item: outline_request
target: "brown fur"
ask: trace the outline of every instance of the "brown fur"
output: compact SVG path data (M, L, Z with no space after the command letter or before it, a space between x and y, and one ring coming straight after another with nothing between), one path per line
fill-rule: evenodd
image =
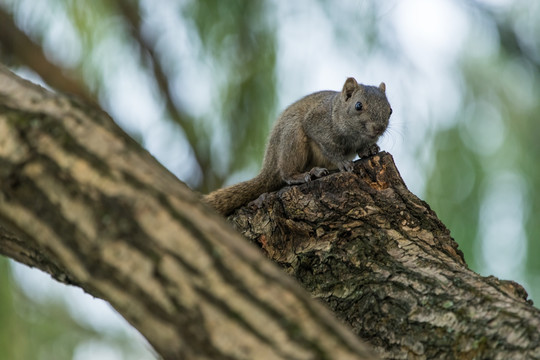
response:
M273 128L268 142L261 172L255 178L226 188L220 189L204 196L203 200L223 215L227 215L237 208L256 198L263 193L276 190L285 185L300 184L325 175L328 169L338 169L342 171L352 171L352 159L357 154L362 157L373 154L379 137L386 130L391 112L391 108L385 94L386 88L384 82L377 87L358 84L354 78L348 78L345 83L341 92L331 91L316 92L301 99L291 105L281 114ZM359 101L362 105L358 111L356 105Z

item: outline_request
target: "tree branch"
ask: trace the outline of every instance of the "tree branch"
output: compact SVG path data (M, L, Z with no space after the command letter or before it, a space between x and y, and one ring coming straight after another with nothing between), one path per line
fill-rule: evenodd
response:
M385 152L372 158L356 162L354 173L337 173L301 186L288 187L261 198L236 212L229 218L243 234L257 244L275 261L279 263L308 289L314 297L322 300L362 338L368 340L385 359L540 359L540 310L532 306L524 289L517 283L479 275L468 269L461 252L445 227L427 204L408 191L390 155Z
M49 61L45 55L42 48L33 41L22 31L17 27L12 18L8 13L0 7L0 44L8 54L13 54L20 62L34 71L48 84L57 90L77 96L98 107L95 97L82 85L82 81L73 80L73 73L67 75L65 70Z
M197 133L194 125L194 121L186 112L179 108L179 106L173 99L167 74L160 61L159 56L154 49L154 44L142 33L140 12L138 3L126 0L121 0L116 3L119 10L130 30L131 35L139 45L142 59L149 58L150 66L159 89L161 96L164 100L167 111L173 121L181 128L184 133L186 140L193 151L193 156L202 173L210 167L209 160L207 156L200 154L209 154L208 141L200 141L197 137ZM223 179L219 179L219 183L223 183Z
M0 66L0 253L48 272L56 279L79 286L92 295L106 300L146 337L163 359L374 359L372 355L347 328L333 318L328 310L317 302L229 226L224 220L201 203L197 196L165 169L100 111L66 97L53 94L19 78Z

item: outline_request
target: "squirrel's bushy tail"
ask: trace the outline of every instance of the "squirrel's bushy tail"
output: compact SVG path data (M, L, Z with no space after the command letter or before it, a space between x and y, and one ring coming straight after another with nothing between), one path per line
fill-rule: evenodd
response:
M231 212L252 200L256 199L260 194L277 189L280 185L278 181L272 181L267 174L260 173L260 174L250 180L246 181L224 188L215 191L203 196L203 201L208 204L224 216L229 215Z

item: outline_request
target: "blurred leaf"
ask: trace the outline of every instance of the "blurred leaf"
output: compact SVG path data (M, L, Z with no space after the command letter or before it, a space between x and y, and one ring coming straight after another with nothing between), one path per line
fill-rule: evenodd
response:
M540 298L540 263L536 257L540 252L540 228L537 219L540 214L540 194L537 190L540 185L540 173L538 165L540 150L538 139L540 132L540 81L540 44L537 40L540 30L536 20L540 15L540 6L529 7L523 2L515 2L508 12L495 12L490 8L477 4L476 15L481 23L492 22L494 26L490 35L498 40L497 47L494 52L485 54L463 52L460 64L466 90L463 95L461 111L455 115L456 121L454 127L439 132L434 140L436 156L435 166L427 183L427 200L437 211L463 249L469 264L475 271L486 272L485 265L492 269L498 264L488 264L482 246L494 247L491 251L497 251L498 244L495 239L487 238L480 225L482 208L493 195L489 193L491 184L505 174L513 174L521 186L507 190L513 192L523 198L521 223L525 230L527 249L523 250L526 256L521 266L525 272L521 274L508 274L505 269L506 264L499 264L503 275L517 280L519 276L528 281L530 296L538 302ZM506 239L507 243L514 240L514 247L521 246L517 239ZM516 215L509 208L507 218ZM470 49L483 45L470 43ZM534 32L519 31L519 28L533 30ZM501 214L499 221L504 221L505 214ZM507 259L510 263L518 259Z

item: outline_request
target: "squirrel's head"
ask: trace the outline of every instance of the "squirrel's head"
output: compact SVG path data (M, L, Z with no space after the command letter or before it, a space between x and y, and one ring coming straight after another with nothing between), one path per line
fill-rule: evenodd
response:
M386 87L383 81L378 87L359 84L353 77L347 79L339 96L338 104L334 109L334 117L338 126L344 133L361 137L365 141L375 143L379 137L384 133L388 125L392 110L385 93Z

